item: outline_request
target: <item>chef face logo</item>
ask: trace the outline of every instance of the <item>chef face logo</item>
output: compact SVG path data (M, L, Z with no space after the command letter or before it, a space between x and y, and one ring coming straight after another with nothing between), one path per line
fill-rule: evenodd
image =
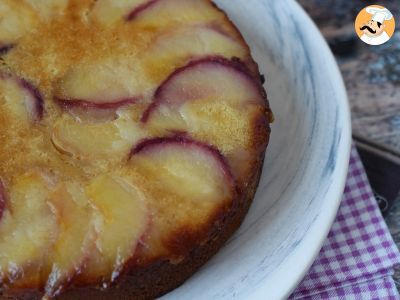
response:
M382 6L376 5L371 5L361 10L356 19L355 24L355 29L360 39L364 42L370 45L380 45L385 43L390 40L394 33L395 27L395 22L394 18L392 14L389 10Z

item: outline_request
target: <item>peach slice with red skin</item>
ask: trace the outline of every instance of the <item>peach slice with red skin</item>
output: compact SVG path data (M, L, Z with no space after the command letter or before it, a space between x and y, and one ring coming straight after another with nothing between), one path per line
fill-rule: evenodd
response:
M72 183L66 183L60 185L50 196L50 202L54 207L57 214L60 231L59 236L47 257L43 274L45 278L46 282L44 290L47 297L53 298L57 295L68 285L72 278L82 270L86 261L95 247L95 240L96 236L95 227L95 213L83 191L78 184Z
M25 102L28 114L30 116L31 120L37 121L42 119L44 114L44 102L41 94L38 89L31 84L27 81L23 79L19 79L19 83L24 90L25 88L25 92L28 94Z
M0 73L0 91L3 95L3 103L8 109L8 110L19 118L28 122L34 122L42 119L44 114L44 106L43 99L39 91L31 84L27 81L7 73Z
M71 100L55 99L60 106L64 110L68 112L77 119L95 122L103 122L115 120L117 117L117 110L126 106L134 104L138 100L134 98L126 99L117 100L114 102L109 102L99 103L82 100Z
M111 109L114 110L126 105L133 104L137 101L137 98L129 98L125 99L118 99L111 102L104 101L96 102L96 100L91 101L83 100L69 99L71 100L56 99L59 103L62 106L66 109L70 109L74 107L81 107L84 109L102 109L107 110Z
M265 96L261 85L255 81L250 72L239 60L229 60L222 57L208 57L199 60L193 61L172 73L160 86L155 92L153 102L145 112L142 118L142 122L146 122L156 113L163 109L177 110L187 102L205 99L212 97L216 100L224 101L232 103L236 105L244 103L265 104Z
M110 25L119 22L134 22L143 26L163 27L174 22L185 22L185 25L196 23L204 23L216 21L221 19L221 14L210 8L209 4L206 1L200 0L122 0L118 1L108 0L98 0L95 4L92 10L92 17L103 25Z
M125 18L126 21L131 21L134 19L143 12L159 2L159 0L148 0L143 3L135 7Z
M196 24L194 25L170 29L160 34L140 58L144 73L147 77L156 82L156 86L159 86L171 73L184 66L189 62L195 59L213 56L219 56L228 58L237 57L247 61L248 54L242 45L240 40L225 33L218 25L213 26Z
M210 225L218 221L218 214L233 205L236 193L235 180L225 159L216 148L183 136L174 136L144 140L132 149L129 165L138 175L148 194L147 198L154 212L150 232L144 242L143 252L150 251L147 255L152 256L154 249L159 257L159 255L178 260L180 256L205 238L204 233ZM182 245L179 250L171 248L170 237L178 244ZM184 239L194 236L193 243L189 243ZM179 235L182 230L188 234Z
M152 102L142 116L141 120L154 135L164 135L171 131L179 131L186 132L194 138L203 142L214 145L227 157L236 176L246 176L250 169L250 164L244 163L249 160L243 157L253 156L257 157L252 144L255 136L262 136L261 131L267 131L269 119L265 93L258 79L254 78L251 73L241 61L236 59L230 60L220 57L207 57L192 62L172 73L160 86L155 93ZM261 128L260 123L265 124L265 129Z
M136 74L140 73L140 67L127 64L122 62L122 58L117 56L106 60L97 64L90 64L83 66L74 66L69 69L55 85L54 94L54 99L59 106L73 115L81 119L102 120L115 118L115 114L118 109L134 104L143 98L138 92L143 90L142 88L144 80L140 79L136 79Z
M66 7L68 3L68 0L28 0L24 1L6 0L1 0L0 5L0 55L4 55L16 45L18 44L18 40L37 26L41 19L49 19L60 15Z
M124 21L124 19L128 16L130 11L140 9L140 7L144 7L148 5L149 0L121 0L117 1L109 0L98 0L93 7L92 11L92 15L93 15L95 19L99 21L105 25L109 25L116 22L120 21Z
M113 111L124 106L145 101L169 74L186 63L193 58L210 54L231 57L245 57L246 53L239 41L223 33L214 26L193 25L182 29L170 29L158 35L145 51L137 53L136 64L126 63L121 56L116 56L101 62L84 66L74 66L64 74L55 86L55 100L66 110L76 115L104 114L108 111Z
M63 14L68 5L70 1L71 0L26 0L26 1L36 12L40 17L41 18L45 19L56 18Z
M86 262L86 267L78 277L76 281L85 283L96 281L100 278L104 287L105 286L115 281L125 270L127 264L134 255L139 242L149 225L150 221L150 214L144 196L140 190L132 183L119 176L107 175L103 175L93 180L87 188L86 193L91 203L98 212L99 217L97 224L97 229L98 233L96 241L96 248L91 254L90 259Z
M176 190L177 193L183 196L193 197L205 200L208 192L212 193L219 190L217 194L212 194L217 198L230 193L235 181L228 165L224 157L216 148L181 135L176 135L171 137L156 138L144 140L132 149L129 160L139 164L150 172L154 172L154 176L159 169L160 178L169 182L165 182L167 189ZM190 181L191 168L194 171L193 176L193 183L197 182L210 181L208 184L200 185L178 184L178 181ZM199 189L198 193L188 193L184 192L185 186L189 188L194 188ZM209 178L202 177L210 170L215 170L209 173ZM203 173L201 177L195 172L194 168L198 168L199 173ZM182 167L182 174L178 173L178 167ZM162 171L166 171L166 176L162 176ZM217 185L222 189L216 189ZM208 185L208 189L203 187ZM178 185L182 189L177 188ZM152 160L154 164L150 163Z
M17 286L21 284L28 286L35 286L40 278L38 271L43 264L45 256L51 248L58 235L57 217L48 202L48 196L51 190L51 185L45 177L39 173L35 172L31 172L24 175L12 182L8 190L7 203L0 221L0 258L0 280L8 286Z
M130 13L125 16L125 20L129 22L133 22L137 25L156 28L158 26L164 27L181 22L187 26L192 24L207 23L217 23L223 19L222 14L215 10L210 8L209 2L202 0L147 0L147 1L135 7Z
M27 32L37 24L37 17L35 13L29 5L21 1L5 0L0 1L0 43L5 46L10 45L16 42L21 36Z
M55 85L55 98L64 101L64 105L68 101L78 101L87 106L89 105L110 108L115 108L140 98L140 95L136 94L140 86L144 80L137 78L136 74L141 71L140 66L129 64L123 61L123 57L115 56L109 58L100 62L84 65L72 66Z
M129 153L131 145L143 138L143 131L135 120L138 108L140 104L136 103L141 96L134 96L138 90L142 92L143 79L135 79L136 70L134 66L123 64L118 57L110 59L98 65L90 65L71 68L58 82L55 87L55 101L69 114L63 114L55 123L52 136L52 141L56 148L62 152L69 154L77 158L111 158L119 159Z
M72 156L79 159L92 160L92 161L104 158L110 161L126 159L132 145L147 135L146 131L140 127L140 122L135 121L134 112L128 110L116 111L117 116L116 120L100 122L88 122L86 116L84 120L78 120L72 117L68 114L64 114L55 122L51 139L54 146L61 152ZM141 118L137 115L137 119Z

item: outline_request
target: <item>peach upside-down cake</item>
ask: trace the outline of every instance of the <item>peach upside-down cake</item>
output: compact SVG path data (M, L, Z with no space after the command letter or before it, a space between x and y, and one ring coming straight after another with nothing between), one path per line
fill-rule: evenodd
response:
M209 0L0 0L0 296L7 299L143 299L156 297L178 286L210 258L237 229L245 215L256 190L268 141L272 116L257 65L252 59L249 48L239 32L222 11Z

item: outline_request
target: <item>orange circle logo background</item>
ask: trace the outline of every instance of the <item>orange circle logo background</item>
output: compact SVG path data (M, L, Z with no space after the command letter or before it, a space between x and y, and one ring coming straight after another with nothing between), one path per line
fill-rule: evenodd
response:
M358 37L362 37L363 33L360 29L364 24L371 20L372 16L371 14L366 11L367 7L374 7L383 9L385 7L378 5L370 5L366 7L364 8L363 8L357 16L356 20L355 21L355 29L358 36ZM384 22L386 34L387 33L391 39L392 35L393 36L395 29L395 19L393 15L393 18Z

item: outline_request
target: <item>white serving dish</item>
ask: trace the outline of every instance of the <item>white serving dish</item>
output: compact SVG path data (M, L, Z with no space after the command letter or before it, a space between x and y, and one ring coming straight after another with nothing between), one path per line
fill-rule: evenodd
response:
M163 299L285 299L302 279L318 253L327 235L336 214L344 188L351 144L351 127L349 108L343 81L335 61L325 41L311 20L294 0L217 0L217 4L224 9L243 34L250 46L254 56L266 78L266 89L276 120L272 127L271 141L267 153L262 177L254 203L241 228L220 252L197 273L181 287L166 295Z

